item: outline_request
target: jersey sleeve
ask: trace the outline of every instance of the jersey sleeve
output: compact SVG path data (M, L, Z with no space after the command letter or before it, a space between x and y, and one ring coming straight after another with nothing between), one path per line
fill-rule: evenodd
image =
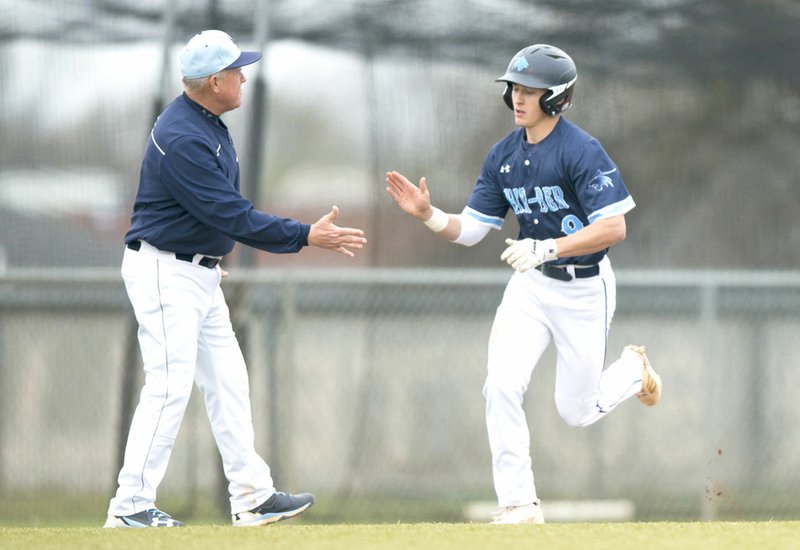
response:
M173 197L190 214L203 223L240 242L273 253L295 252L305 245L311 227L296 220L277 217L255 209L252 203L241 195L231 182L229 175L225 174L209 145L199 138L183 137L173 143L161 166L162 178Z
M625 185L618 168L608 155L599 142L595 139L590 139L582 146L580 154L576 156L574 164L571 169L570 179L574 182L574 187L589 223L602 219L624 214L633 209L636 205Z
M470 216L482 224L498 230L502 228L509 205L497 180L497 165L495 152L496 146L489 153L483 163L480 174L472 193L462 214Z

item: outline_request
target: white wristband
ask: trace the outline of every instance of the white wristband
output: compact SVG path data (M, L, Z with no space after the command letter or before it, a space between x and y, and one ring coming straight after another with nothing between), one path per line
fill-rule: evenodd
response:
M447 226L449 222L449 216L444 212L438 208L432 206L432 215L424 224L434 232L438 233L444 230Z

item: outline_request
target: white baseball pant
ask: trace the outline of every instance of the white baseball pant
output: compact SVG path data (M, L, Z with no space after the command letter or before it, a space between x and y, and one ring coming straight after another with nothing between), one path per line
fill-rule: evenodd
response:
M604 371L608 330L616 305L615 277L608 258L603 258L598 276L565 282L547 277L537 270L514 274L507 285L502 301L497 310L488 346L488 372L483 391L486 402L486 420L492 458L494 484L500 507L524 505L537 500L530 454L530 434L522 404L534 369L551 341L555 344L557 357L555 391L555 404L560 415L570 426L587 426L602 418L619 404L641 390L642 362L635 354L624 354Z
M154 507L157 489L164 476L194 382L202 392L213 435L222 458L224 472L228 480L232 514L252 509L270 497L275 490L269 467L255 450L248 377L243 356L231 325L229 312L220 284L221 272L219 267L212 269L176 259L174 255L143 243L139 251L125 249L121 272L139 325L138 336L144 365L145 381L131 425L117 492L110 502L108 513L117 516L129 515Z

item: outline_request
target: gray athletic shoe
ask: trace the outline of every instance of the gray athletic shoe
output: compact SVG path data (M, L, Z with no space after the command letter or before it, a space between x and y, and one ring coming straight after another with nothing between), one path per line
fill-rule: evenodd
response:
M293 517L301 513L313 505L314 501L314 496L308 493L294 495L281 492L276 492L263 503L252 510L232 515L232 526L247 527L252 527L265 525Z
M108 515L104 528L135 528L158 527L184 527L183 523L174 519L166 513L161 511L156 508L152 508L138 513L126 516L120 516Z

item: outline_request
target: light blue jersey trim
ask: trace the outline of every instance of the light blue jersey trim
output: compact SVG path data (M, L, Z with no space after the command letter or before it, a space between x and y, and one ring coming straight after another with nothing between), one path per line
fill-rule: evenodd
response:
M493 216L488 216L467 206L463 209L462 214L467 215L476 220L481 224L499 230L501 230L505 219Z
M624 200L614 203L592 213L588 217L589 224L598 220L613 217L627 213L635 207L635 203L632 197L629 195Z

